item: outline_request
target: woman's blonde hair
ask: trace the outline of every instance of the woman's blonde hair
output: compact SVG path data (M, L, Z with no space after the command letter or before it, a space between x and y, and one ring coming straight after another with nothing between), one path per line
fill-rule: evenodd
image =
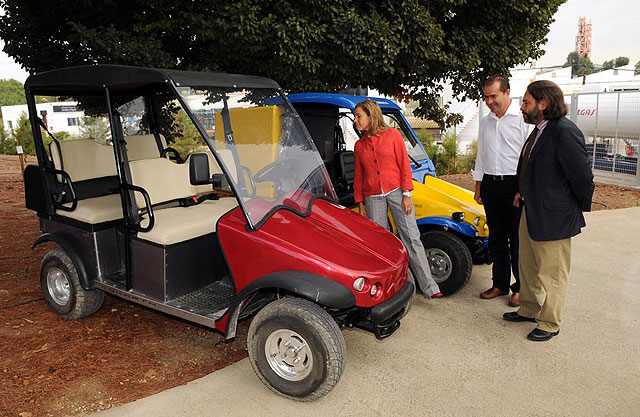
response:
M365 133L370 136L386 131L389 127L384 121L382 112L380 106L374 101L370 99L361 102L356 105L355 109L361 108L367 115L370 119L370 123L368 128Z

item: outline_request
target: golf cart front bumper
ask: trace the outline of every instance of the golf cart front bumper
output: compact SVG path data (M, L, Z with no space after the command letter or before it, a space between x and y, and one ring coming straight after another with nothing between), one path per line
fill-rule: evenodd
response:
M373 332L377 339L384 339L392 335L400 326L400 319L404 314L409 302L415 291L414 283L407 281L403 288L390 299L372 308L369 314L366 318L356 325L356 327Z

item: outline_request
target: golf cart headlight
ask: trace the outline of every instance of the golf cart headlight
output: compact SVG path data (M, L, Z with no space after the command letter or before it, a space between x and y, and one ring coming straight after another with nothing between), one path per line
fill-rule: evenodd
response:
M475 226L479 226L480 222L480 217L476 217L473 221L473 222Z
M452 215L452 217L454 220L459 222L463 220L465 216L465 213L463 212L454 212Z
M359 292L363 291L363 290L365 286L365 279L364 277L360 277L356 279L353 284L354 289Z

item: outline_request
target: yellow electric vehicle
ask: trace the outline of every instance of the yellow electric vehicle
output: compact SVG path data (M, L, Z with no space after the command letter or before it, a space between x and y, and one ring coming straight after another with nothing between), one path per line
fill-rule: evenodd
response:
M354 170L353 147L358 137L353 125L353 111L358 102L368 99L375 100L381 107L387 124L398 129L403 136L412 167L414 184L413 198L416 212L416 217L432 274L444 295L452 294L464 287L470 278L473 264L490 262L487 249L488 230L484 208L475 202L472 192L437 178L434 165L401 112L401 108L389 99L326 93L301 93L288 96L304 122L324 161L341 203L346 206L353 207L353 174Z

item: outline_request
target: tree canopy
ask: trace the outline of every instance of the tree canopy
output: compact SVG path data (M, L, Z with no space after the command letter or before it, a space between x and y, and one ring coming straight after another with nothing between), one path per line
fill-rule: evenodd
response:
M622 56L606 61L603 64L603 69L606 70L619 67L624 66L629 64L629 58L624 56Z
M26 101L24 87L22 83L14 79L4 80L0 80L0 106L8 106L15 105L26 104Z
M390 0L383 2L355 0L220 0L184 1L173 0L83 1L59 0L47 4L47 13L42 13L42 3L35 0L0 0L6 14L0 18L0 36L5 42L4 51L32 73L68 66L94 64L119 64L260 75L273 78L287 91L336 91L346 85L374 88L385 94L415 99L421 103L416 113L441 122L455 122L438 101L442 81L451 80L454 92L470 99L480 99L483 79L492 74L508 74L508 69L541 56L541 48L555 12L565 0L489 0L481 2L469 0Z
M629 58L625 56L620 56L615 59L615 65L616 69L618 67L624 66L629 64Z
M596 71L593 62L589 58L579 54L575 51L568 54L564 67L572 66L572 77L581 76L585 74L590 74Z

